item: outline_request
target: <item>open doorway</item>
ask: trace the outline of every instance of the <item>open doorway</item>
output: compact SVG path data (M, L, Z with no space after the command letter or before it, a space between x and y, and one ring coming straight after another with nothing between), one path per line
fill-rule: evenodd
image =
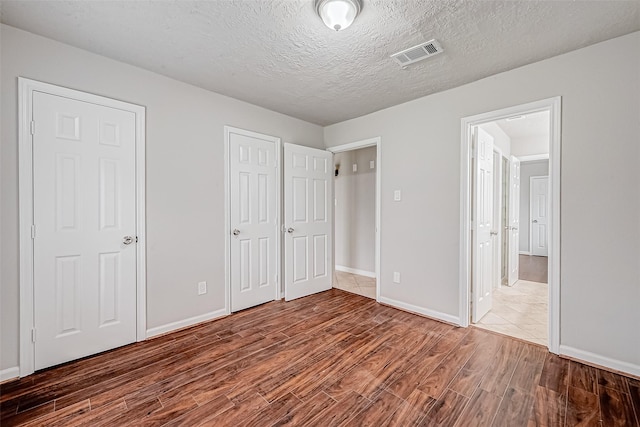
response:
M556 98L463 119L463 169L463 182L462 186L464 229L462 244L463 257L461 263L463 325L469 324L547 346L556 353L558 344L559 256L559 98Z
M549 110L528 114L522 114L478 125L493 142L493 192L491 237L493 250L493 273L491 278L493 290L491 307L485 312L477 312L477 317L471 321L479 327L548 346L548 227L549 141L550 135Z
M378 297L379 223L379 164L380 154L379 137L346 145L329 148L333 152L334 178L334 257L335 267L333 281L333 287L374 299Z

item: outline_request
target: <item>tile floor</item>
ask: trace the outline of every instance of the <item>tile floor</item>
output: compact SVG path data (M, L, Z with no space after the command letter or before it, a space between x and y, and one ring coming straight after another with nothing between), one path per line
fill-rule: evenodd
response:
M548 344L548 285L543 283L520 280L511 287L504 286L493 292L493 307L475 326L547 346Z
M334 272L334 288L340 289L349 292L373 299L376 298L376 279L339 271Z

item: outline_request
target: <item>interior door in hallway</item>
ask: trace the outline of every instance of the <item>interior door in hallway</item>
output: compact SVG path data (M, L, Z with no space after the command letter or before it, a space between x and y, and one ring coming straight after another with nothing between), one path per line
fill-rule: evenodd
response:
M285 299L290 300L326 290L332 288L332 217L330 208L333 197L332 180L332 154L327 151L284 143L284 185L285 269L284 275L285 285Z
M510 171L509 218L509 224L508 228L509 238L509 276L508 283L510 287L518 280L519 272L519 241L520 189L520 162L515 156L511 156Z
M278 258L277 173L277 147L280 139L247 131L228 128L230 187L230 265L231 311L233 312L264 303L278 298L277 274Z
M530 218L531 222L531 254L539 256L548 256L548 204L549 182L548 176L530 177L530 210L531 214Z
M473 291L472 320L477 323L492 307L492 295L494 271L493 226L493 191L494 187L493 172L493 137L483 129L475 127L475 153L474 160L475 166L473 208L474 227L473 232L473 248L472 287Z
M35 91L33 97L33 133L34 279L35 369L41 369L131 343L136 340L136 187L135 155L136 151L135 113Z

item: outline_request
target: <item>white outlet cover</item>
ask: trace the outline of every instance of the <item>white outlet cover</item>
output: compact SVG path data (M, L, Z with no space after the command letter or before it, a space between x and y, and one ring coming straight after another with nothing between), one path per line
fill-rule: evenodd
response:
M202 295L207 293L207 282L205 281L203 282L199 282L198 285L198 295Z
M353 164L352 168L353 170L353 172L357 172L357 164Z
M394 201L401 201L401 190L395 190L394 193Z
M375 161L371 160L369 163L370 169L374 169L375 167Z
M396 283L400 283L400 273L398 272L394 272L393 275L393 282Z

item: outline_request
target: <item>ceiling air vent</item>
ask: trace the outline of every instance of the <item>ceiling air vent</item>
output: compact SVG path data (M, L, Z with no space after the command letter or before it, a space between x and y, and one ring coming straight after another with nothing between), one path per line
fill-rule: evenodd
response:
M438 41L434 40L429 41L421 44L391 55L392 58L403 68L406 66L433 56L444 51Z

